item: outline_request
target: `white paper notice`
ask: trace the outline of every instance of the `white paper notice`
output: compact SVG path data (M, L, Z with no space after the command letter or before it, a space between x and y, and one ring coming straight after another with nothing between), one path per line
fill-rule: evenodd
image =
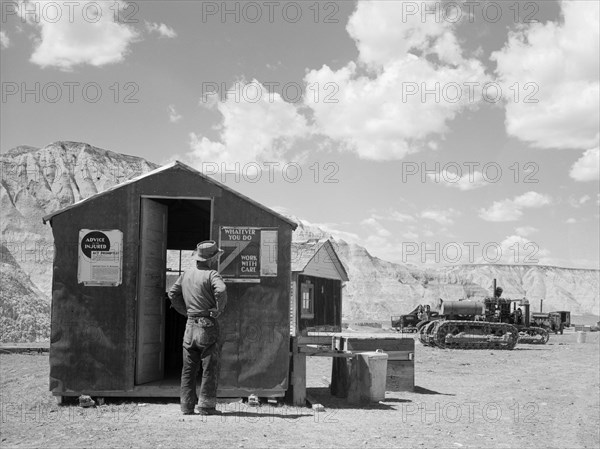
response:
M117 286L121 284L122 280L123 233L119 230L95 230L83 229L79 231L78 266L78 282L90 286Z
M277 266L278 244L277 230L261 230L260 263L260 275L265 277L270 276L277 277Z

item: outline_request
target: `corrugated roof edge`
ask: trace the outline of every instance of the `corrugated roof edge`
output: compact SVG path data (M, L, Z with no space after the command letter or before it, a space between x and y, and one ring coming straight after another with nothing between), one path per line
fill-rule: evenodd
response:
M298 227L297 223L250 198L219 182L210 178L199 171L179 161L175 161L168 164L129 180L111 187L103 191L74 203L50 214L42 217L43 224L45 224L55 216L74 208L78 207L82 204L109 193L126 185L135 183L142 179L155 175L160 172L175 168L183 169L195 174L225 190L226 190L252 204L260 208L291 225L293 231Z

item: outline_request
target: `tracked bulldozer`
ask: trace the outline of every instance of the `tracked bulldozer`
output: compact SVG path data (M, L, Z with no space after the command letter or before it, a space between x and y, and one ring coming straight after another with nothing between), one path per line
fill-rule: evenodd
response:
M391 316L391 328L399 332L406 333L418 332L418 324L424 321L428 321L438 318L439 313L435 311L432 311L430 305L418 305L414 310L407 314L403 315L397 315Z
M424 345L442 348L465 349L514 349L517 343L544 344L549 340L549 333L544 329L530 326L529 319L529 302L525 299L517 300L501 298L502 288L497 286L494 278L493 297L486 298L482 301L443 301L437 318L420 322L417 326L419 339Z

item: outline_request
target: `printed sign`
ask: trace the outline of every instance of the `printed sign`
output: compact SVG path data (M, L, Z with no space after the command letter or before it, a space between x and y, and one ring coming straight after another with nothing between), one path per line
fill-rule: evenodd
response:
M219 266L219 271L224 278L248 279L266 277L277 276L277 230L265 229L254 227L220 227L220 248L224 251Z
M122 280L122 261L123 235L120 230L96 230L82 229L79 233L78 264L78 282L90 286L117 286L121 284Z

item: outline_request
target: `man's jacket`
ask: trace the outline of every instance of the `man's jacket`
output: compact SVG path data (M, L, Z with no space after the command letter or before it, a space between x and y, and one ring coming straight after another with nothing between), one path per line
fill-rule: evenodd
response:
M168 295L174 308L181 314L185 316L190 316L199 315L212 309L217 311L217 316L224 310L227 300L226 286L221 276L218 272L207 267L199 267L187 271L180 276L170 289Z

